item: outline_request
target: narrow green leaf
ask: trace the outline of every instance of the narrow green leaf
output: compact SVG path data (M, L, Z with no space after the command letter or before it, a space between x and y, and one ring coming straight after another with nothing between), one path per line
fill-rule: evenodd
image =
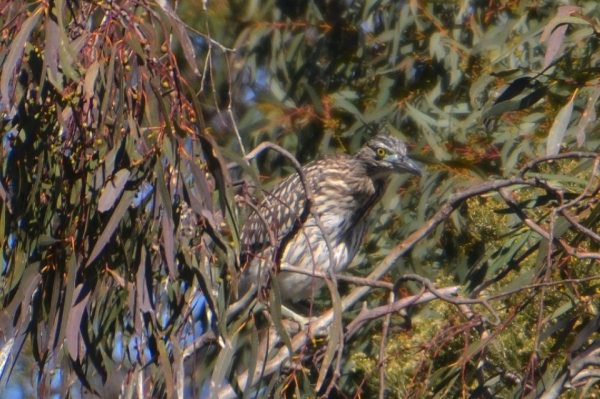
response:
M77 275L78 267L76 258L78 257L72 253L67 263L67 274L64 282L65 288L65 293L63 301L63 305L60 310L61 312L61 324L58 333L56 342L61 344L66 337L66 333L69 325L74 322L70 318L70 314L74 301L76 285L76 280L75 276ZM66 304L70 304L70 306L65 306Z
M281 299L281 293L279 285L274 272L269 268L268 272L270 273L271 285L269 293L269 311L272 319L273 325L282 340L288 349L289 353L293 353L291 339L282 322L282 309L283 305Z
M596 86L593 91L591 95L589 95L586 106L583 112L579 122L576 136L577 142L578 147L582 147L585 142L586 138L586 134L585 130L590 123L596 120L597 115L595 110L597 101L600 96L600 87Z
M157 3L167 17L174 32L181 46L185 58L193 73L198 76L202 76L197 65L194 47L187 33L187 26L171 8L167 2L159 1Z
M578 89L576 89L567 104L559 111L549 132L547 142L546 155L553 155L558 154L571 118L573 110L573 102L577 94Z
M238 333L234 333L230 338L231 341L225 343L225 347L220 352L216 362L210 384L210 393L209 395L210 399L218 399L220 390L223 386L225 377L229 372L230 367L231 367L236 348L239 335Z
M89 66L87 70L84 78L83 89L83 93L85 97L89 100L93 98L95 94L96 90L96 80L97 80L100 67L100 64L98 60L96 60Z
M176 391L173 379L173 372L169 355L164 340L160 339L157 341L158 355L158 362L161 367L161 373L164 377L165 385L165 393L166 399L170 399Z
M256 191L257 198L260 199L262 198L262 185L260 181L260 178L255 168L251 167L247 161L243 158L233 151L225 147L220 147L220 150L225 158L229 159L239 166L244 172L248 174L254 184ZM194 170L194 177L198 180L197 176L199 177L201 171L197 171L198 167L196 166Z
M251 323L250 328L251 329L250 338L251 351L249 359L250 359L250 363L248 367L248 375L253 376L255 372L258 363L259 357L266 359L268 354L264 353L259 355L258 350L260 345L260 341L258 331L256 325L253 323ZM244 388L244 394L243 399L247 399L252 397L251 385L252 379L249 377Z
M4 62L2 69L0 88L0 96L2 99L5 112L10 108L10 101L11 97L9 88L14 84L12 80L16 77L15 71L19 61L22 56L25 44L29 38L32 32L36 27L44 8L41 4L21 26L19 31L10 44L10 50Z
M341 349L340 346L342 330L342 305L338 290L331 280L325 279L331 295L333 307L333 321L330 330L329 338L326 351L320 366L318 378L315 387L316 392L320 390L328 374L328 370L334 359L336 352Z
M46 25L46 37L44 57L44 64L48 67L43 69L48 71L48 79L59 91L63 91L63 81L61 78L62 74L59 72L58 63L58 49L60 37L59 32L59 28L56 22L51 18L45 18L44 22Z
M102 233L96 242L86 263L85 267L87 268L97 257L108 243L130 205L135 194L135 191L125 191L104 229Z
M3 375L5 367L6 367L7 363L11 356L14 343L15 341L13 336L9 339L5 341L0 349L0 377Z
M546 41L553 31L559 26L565 24L577 24L590 25L591 23L584 19L578 17L564 16L557 14L557 16L550 21L543 29L542 34L540 38L540 42ZM577 6L573 8L578 8Z
M163 212L161 220L162 232L161 236L167 265L169 272L170 277L174 279L178 276L177 270L175 266L174 232L174 225L173 220L169 218L167 212ZM164 206L171 206L168 204Z
M84 291L85 285L80 283L75 289L72 296L73 300L70 306L70 310L68 314L68 318L69 322L67 326L66 335L66 340L67 348L72 359L78 362L84 354L79 351L80 341L80 329L82 317L88 303L91 297L90 296L91 291Z
M136 289L135 293L137 301L136 303L140 311L145 312L151 312L154 310L152 298L150 294L150 290L152 286L152 282L147 279L148 274L147 261L147 250L145 246L141 244L140 253L140 257L136 275ZM132 312L138 309L130 309Z

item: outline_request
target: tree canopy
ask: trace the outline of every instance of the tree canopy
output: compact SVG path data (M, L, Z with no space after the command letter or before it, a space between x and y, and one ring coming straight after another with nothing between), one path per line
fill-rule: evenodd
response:
M266 397L583 397L598 385L600 251L597 102L600 95L600 8L596 1L439 1L396 0L148 1L144 0L52 1L0 0L0 101L2 142L0 180L0 236L2 248L0 291L0 391L32 397ZM355 151L375 133L401 137L426 173L422 178L396 177L373 213L363 245L350 270L339 276L322 276L328 284L308 302L314 321L304 329L282 315L278 290L236 301L241 227L263 192L304 164L322 155Z

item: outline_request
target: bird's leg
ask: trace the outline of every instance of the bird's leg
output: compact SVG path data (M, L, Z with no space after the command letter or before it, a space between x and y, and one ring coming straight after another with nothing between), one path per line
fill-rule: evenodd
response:
M283 305L282 306L282 315L293 320L299 324L301 329L305 329L307 325L311 322L316 320L318 318L314 316L308 317L303 316L297 313L291 309Z

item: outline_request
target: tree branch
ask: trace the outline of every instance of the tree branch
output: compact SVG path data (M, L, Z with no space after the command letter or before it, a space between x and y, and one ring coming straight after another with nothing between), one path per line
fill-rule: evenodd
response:
M363 307L358 316L346 327L346 339L350 338L363 324L369 321L380 318L386 315L397 312L400 310L411 306L429 302L437 298L448 298L457 295L460 288L459 286L452 286L434 290L436 292L425 292L423 291L416 295L400 299L394 302L374 308L370 309Z

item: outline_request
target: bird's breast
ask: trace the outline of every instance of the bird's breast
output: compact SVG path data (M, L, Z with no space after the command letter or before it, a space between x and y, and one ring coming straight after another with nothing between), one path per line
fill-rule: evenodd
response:
M346 179L342 180L334 177L329 177L316 189L313 209L315 210L327 232L331 237L344 236L348 230L354 228L359 222L364 220L374 205L378 202L382 195L384 190L384 185L375 183L370 179L354 180Z

